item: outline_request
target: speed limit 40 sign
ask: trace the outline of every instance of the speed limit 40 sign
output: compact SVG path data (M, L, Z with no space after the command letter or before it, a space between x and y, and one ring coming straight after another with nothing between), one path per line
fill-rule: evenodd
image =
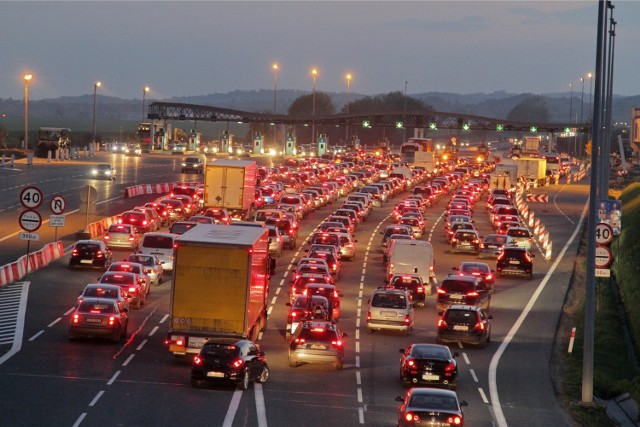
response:
M38 187L28 186L23 189L20 194L20 202L25 208L30 209L36 209L42 204L43 200L43 193Z
M608 245L612 241L613 237L613 229L609 224L601 222L601 223L596 224L595 237L596 243L599 245Z

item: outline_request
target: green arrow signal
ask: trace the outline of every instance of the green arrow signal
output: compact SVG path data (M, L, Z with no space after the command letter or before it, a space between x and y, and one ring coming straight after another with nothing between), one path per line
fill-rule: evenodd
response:
M400 129L404 127L403 124L403 122L401 121L397 121L396 124L396 128Z
M537 131L537 127L535 126L531 126L530 128L530 132L532 133L536 133Z
M429 124L429 129L433 130L437 130L437 124L434 122L433 122Z
M464 123L462 127L464 131L468 131L470 129L470 125L468 123Z
M365 128L370 128L371 126L370 121L368 120L363 120L362 125Z
M502 124L497 124L496 129L498 131L503 131L504 129L504 125Z

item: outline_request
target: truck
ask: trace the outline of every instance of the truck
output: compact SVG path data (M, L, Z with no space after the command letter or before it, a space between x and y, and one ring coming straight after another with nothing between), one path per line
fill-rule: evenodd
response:
M432 285L437 285L437 281L434 268L435 266L434 251L431 243L423 240L395 240L388 256L387 271L386 280L388 280L395 274L417 274L421 276L425 287L425 291L427 295L431 295L432 291Z
M499 174L508 175L512 181L516 182L518 175L518 168L517 164L513 163L506 163L502 162L498 164L497 163L495 168L494 173Z
M533 183L535 185L544 186L546 182L546 175L547 163L545 158L529 157L523 157L516 160L516 164L518 169L518 177L524 178L525 182Z
M495 172L490 174L489 181L489 190L498 189L502 189L511 191L512 187L515 183L515 178L512 180L510 175L505 173Z
M414 166L423 167L427 172L432 173L437 170L436 159L433 152L428 152L416 151L413 164Z
M176 356L183 356L189 353L197 353L208 339L223 337L245 338L255 341L259 333L266 328L270 274L272 270L272 262L268 254L269 229L260 227L199 224L175 239L173 281L170 297L170 322L166 343L170 352Z
M239 160L218 159L207 164L205 168L204 185L204 194L203 199L205 208L226 208L233 217L240 220L245 220L255 208L255 196L257 173L257 165L255 161Z
M523 137L523 143L522 156L528 156L535 157L539 155L540 141L540 137L528 136Z

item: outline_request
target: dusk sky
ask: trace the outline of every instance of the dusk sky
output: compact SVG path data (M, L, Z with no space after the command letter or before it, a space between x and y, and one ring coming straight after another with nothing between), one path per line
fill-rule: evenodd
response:
M503 91L518 93L568 92L570 83L580 92L580 77L594 71L596 38L597 1L523 1L299 1L281 2L259 1L200 1L142 2L90 1L0 2L0 98L23 99L23 73L30 72L34 76L29 88L30 100L92 94L94 81L103 82L98 94L140 100L145 84L151 88L148 99L274 88L273 62L280 64L277 80L278 89L312 90L311 68L318 68L317 91L346 92L346 73L352 73L351 93L372 95L404 90L406 81L408 94L438 91L464 94ZM617 22L615 52L614 93L622 95L640 95L640 2L615 0L613 16Z

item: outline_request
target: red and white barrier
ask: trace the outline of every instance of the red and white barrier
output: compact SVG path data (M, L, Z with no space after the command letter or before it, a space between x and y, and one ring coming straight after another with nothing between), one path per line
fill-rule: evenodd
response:
M40 250L29 254L28 258L25 254L16 261L0 267L0 287L3 287L11 283L22 279L27 273L27 264L29 272L42 268L64 255L64 249L62 241L47 244Z

